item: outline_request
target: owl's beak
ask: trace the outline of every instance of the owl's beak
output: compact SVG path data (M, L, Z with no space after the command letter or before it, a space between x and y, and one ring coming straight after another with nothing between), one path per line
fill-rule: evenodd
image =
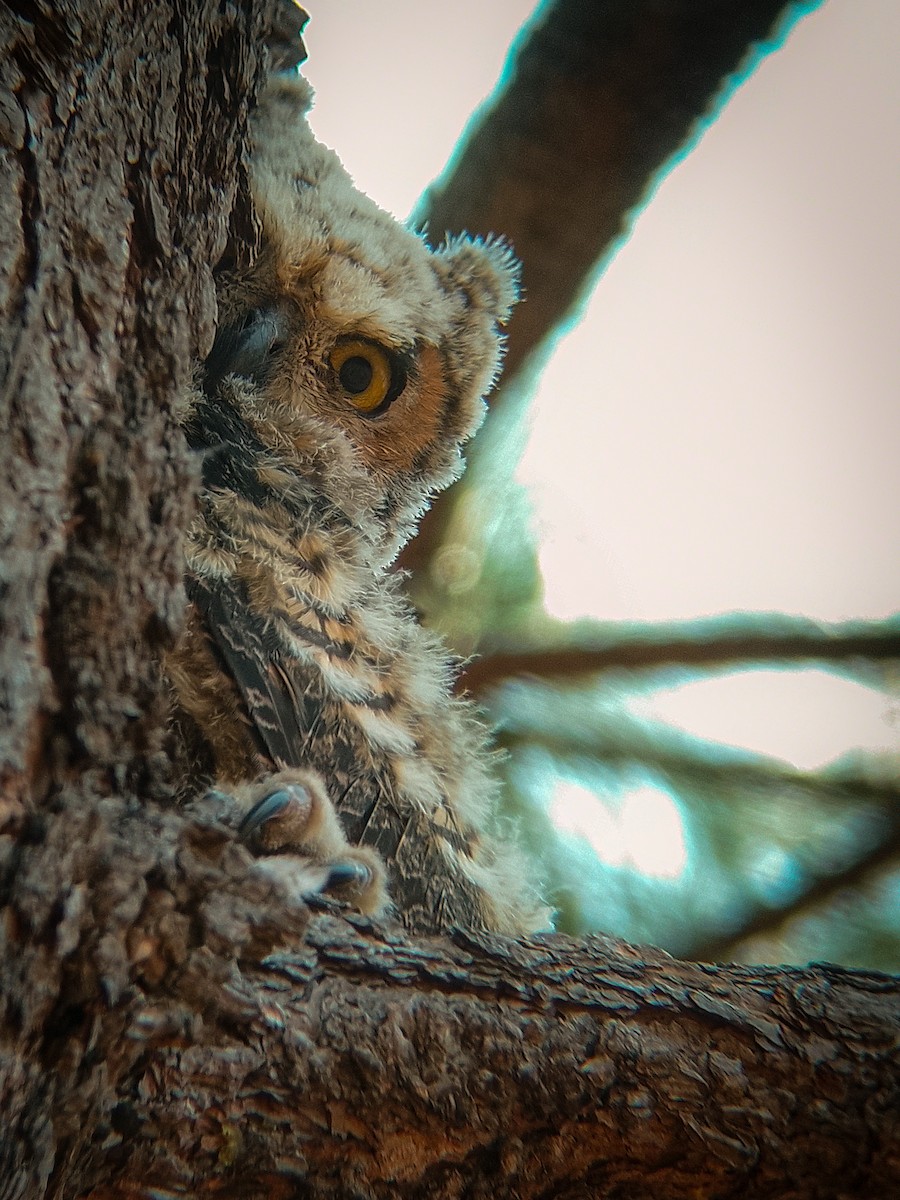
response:
M210 353L204 363L203 390L208 395L213 396L223 380L232 375L246 379L258 385L265 383L270 373L274 353L283 342L282 315L274 308L251 309L240 321L219 328Z

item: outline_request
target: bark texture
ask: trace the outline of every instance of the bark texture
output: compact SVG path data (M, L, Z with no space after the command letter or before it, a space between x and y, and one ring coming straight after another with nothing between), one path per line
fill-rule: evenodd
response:
M233 227L232 213L248 213L243 167L247 110L261 77L270 17L265 5L73 3L20 3L0 8L0 426L4 431L0 468L0 774L0 1035L0 1195L30 1198L57 1192L92 1139L130 1053L114 1053L115 1003L127 978L120 930L146 896L119 856L123 834L149 865L158 853L156 804L165 803L168 785L163 739L165 712L157 660L182 619L182 565L178 534L189 513L194 481L180 437L173 436L171 405L187 385L192 360L211 343L216 312L212 270L231 234L253 242L252 227Z
M214 333L213 267L229 245L246 254L255 237L244 172L247 114L268 62L297 59L293 5L269 3L19 3L0 7L0 509L0 1198L371 1196L889 1196L900 1183L897 980L825 967L799 971L692 966L601 938L520 943L471 935L411 941L395 928L288 904L229 831L197 809L182 811L172 801L158 660L183 620L180 537L196 483L171 412Z
M888 1196L900 1171L899 1086L895 1045L898 983L886 977L825 966L810 969L703 967L598 936L578 942L555 935L527 942L470 933L412 942L397 930L320 913L306 927L302 946L245 969L232 1012L207 1015L202 1038L189 1034L197 1012L171 1007L135 1011L134 1036L147 1036L147 1048L120 1094L120 1132L109 1135L110 1155L129 1154L125 1165L92 1194L94 1200L131 1197L137 1182L177 1195L255 1196L504 1197Z

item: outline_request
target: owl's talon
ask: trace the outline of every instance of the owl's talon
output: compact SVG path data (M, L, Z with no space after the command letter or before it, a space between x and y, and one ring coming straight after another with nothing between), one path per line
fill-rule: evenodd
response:
M380 913L389 904L384 863L371 847L349 845L323 780L317 772L298 768L285 770L246 786L239 786L231 793L215 788L207 789L199 803L200 809L212 809L205 815L231 828L257 861L254 869L268 876L290 893L307 898L322 894L334 897L367 914Z
M308 853L320 862L340 858L346 842L333 806L322 781L314 771L290 770L256 783L245 795L249 805L238 826L238 836L257 852L272 853L283 851Z
M374 915L383 911L389 904L384 865L379 855L369 847L347 847L347 857L331 863L320 890L350 904L364 913Z
M336 862L330 866L328 875L321 890L328 892L346 890L350 885L350 890L361 889L372 881L372 871L363 863L351 861Z
M312 808L312 802L308 790L299 783L275 791L259 800L244 816L238 828L238 835L245 839L259 829L266 823L276 818L282 819L289 815L292 824L304 826L308 823ZM285 811L290 808L296 809L289 814Z

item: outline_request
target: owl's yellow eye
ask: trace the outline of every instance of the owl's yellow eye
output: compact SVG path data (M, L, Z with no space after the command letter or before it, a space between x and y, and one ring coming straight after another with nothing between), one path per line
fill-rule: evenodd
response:
M347 338L338 343L330 353L329 360L344 394L360 412L371 415L386 408L402 391L407 379L400 360L378 344L361 338Z

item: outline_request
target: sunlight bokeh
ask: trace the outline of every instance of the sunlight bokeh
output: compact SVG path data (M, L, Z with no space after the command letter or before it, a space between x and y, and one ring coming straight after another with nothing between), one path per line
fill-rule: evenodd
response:
M585 838L601 862L608 866L626 868L657 879L677 879L687 865L687 851L681 814L673 796L661 788L645 785L634 787L612 798L599 796L587 788L570 780L560 779L553 786L549 808L550 818L560 831Z

